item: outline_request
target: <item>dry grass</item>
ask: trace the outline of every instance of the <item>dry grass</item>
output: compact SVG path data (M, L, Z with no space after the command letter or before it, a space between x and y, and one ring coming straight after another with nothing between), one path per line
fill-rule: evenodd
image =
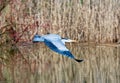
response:
M48 32L48 31L52 33L58 33L62 36L69 37L75 39L77 39L82 42L91 42L103 43L108 42L110 43L115 42L119 42L120 36L120 14L119 16L120 10L119 8L120 2L119 0L104 0L106 1L99 0L97 1L93 0L89 0L83 1L83 3L80 2L83 0L78 0L74 1L70 0L28 0L19 1L21 0L10 1L10 3L9 0L6 2L4 9L2 5L1 7L0 24L1 33L2 33L4 26L9 24L14 25L14 29L17 30L21 28L25 28L25 25L30 25L29 29L29 33L34 33L36 28L36 31L37 29L39 34L44 34ZM31 25L29 24L34 24L37 20L38 24L39 25ZM31 34L27 34L27 36L31 36ZM18 30L20 31L22 31L22 30ZM33 28L31 29L32 26ZM38 30L37 28L38 26Z

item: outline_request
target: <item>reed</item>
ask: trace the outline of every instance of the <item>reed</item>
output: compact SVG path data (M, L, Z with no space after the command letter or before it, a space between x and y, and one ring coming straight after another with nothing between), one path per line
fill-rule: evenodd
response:
M14 29L18 31L18 28L20 32L22 31L21 28L26 28L23 26L27 25L26 26L33 23L38 22L38 25L30 25L29 28L29 34L26 30L26 36L31 36L35 31L33 30L38 30L36 31L40 34L46 34L47 32L54 33L58 33L62 36L66 36L71 38L76 39L82 42L86 42L105 43L112 43L116 42L119 43L120 35L120 28L119 30L120 24L120 14L119 16L120 10L119 8L120 2L119 0L104 0L106 1L98 0L99 1L89 0L84 1L82 0L77 0L73 1L69 0L60 0L62 1L56 0L27 0L23 1L18 0L12 1L13 0L6 2L8 4L3 4L4 6L3 10L2 8L1 11L0 24L1 34L3 30L2 29L3 26L9 24L9 22L13 22L10 24L15 25L14 28ZM6 20L8 21L6 24ZM33 27L35 28L30 28Z

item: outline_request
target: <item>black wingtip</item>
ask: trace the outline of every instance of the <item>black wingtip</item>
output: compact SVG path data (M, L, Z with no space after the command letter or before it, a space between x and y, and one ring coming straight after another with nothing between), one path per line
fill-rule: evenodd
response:
M80 59L82 60L77 59L73 59L78 62L82 62L84 60Z
M31 41L34 43L39 43L39 41Z

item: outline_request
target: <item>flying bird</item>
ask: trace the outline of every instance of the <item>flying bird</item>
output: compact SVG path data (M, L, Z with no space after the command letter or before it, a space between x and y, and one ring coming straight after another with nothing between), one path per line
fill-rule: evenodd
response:
M53 51L68 57L72 59L73 59L78 62L82 62L84 60L80 59L76 59L72 53L66 48L65 43L66 42L73 42L76 40L72 40L67 38L62 38L57 34L48 34L40 36L41 35L36 34L33 38L33 43L42 42L44 42L46 46L48 46L52 51L53 49Z

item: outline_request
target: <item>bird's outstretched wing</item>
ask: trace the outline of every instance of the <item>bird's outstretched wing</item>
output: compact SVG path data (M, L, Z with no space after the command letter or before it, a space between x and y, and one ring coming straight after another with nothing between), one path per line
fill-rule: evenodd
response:
M66 56L73 59L78 62L82 62L84 60L80 60L76 59L75 58L70 51L66 48L64 44L61 40L62 39L51 40L53 41L45 39L44 42L50 49L58 53Z
M70 57L70 58L74 58L74 57L70 52L61 41L62 40L58 40L50 41L45 39L44 41L47 46L52 50L60 54Z

